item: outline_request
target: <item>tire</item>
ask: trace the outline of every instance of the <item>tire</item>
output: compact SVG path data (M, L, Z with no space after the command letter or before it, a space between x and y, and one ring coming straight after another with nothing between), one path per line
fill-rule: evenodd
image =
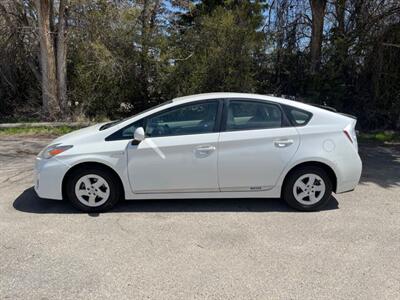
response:
M73 172L66 184L66 193L67 199L71 202L73 206L82 211L87 213L102 212L110 210L119 200L121 196L121 185L115 175L101 168L92 168L85 169L79 169Z
M302 211L316 211L321 209L328 203L331 198L332 188L332 183L330 178L326 172L322 168L315 166L310 166L308 167L303 167L295 170L288 175L289 176L285 182L283 189L283 197L287 204L293 208ZM314 184L311 183L312 180Z

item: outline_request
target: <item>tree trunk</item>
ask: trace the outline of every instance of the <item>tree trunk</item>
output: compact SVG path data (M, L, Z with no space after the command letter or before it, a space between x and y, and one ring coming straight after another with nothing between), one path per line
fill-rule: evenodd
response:
M39 34L40 42L40 61L42 77L42 83L41 81L44 119L53 120L58 119L60 112L60 107L57 98L57 88L56 67L56 63L54 49L54 45L51 30L50 31L51 7L52 3L48 0L35 0L38 13Z
M59 16L57 32L57 36L56 45L57 49L56 53L57 71L57 84L58 100L60 105L61 111L63 118L66 118L67 114L67 85L66 78L67 74L66 67L66 57L67 53L66 42L66 32L67 28L66 19L66 0L60 0L59 5Z
M140 62L140 66L141 86L142 108L138 109L143 109L148 107L148 103L151 98L154 91L152 84L150 83L150 79L152 75L151 53L150 52L153 40L154 29L156 25L157 14L159 13L161 2L160 0L144 0L139 2L142 4L142 10L139 19L141 23L141 35L140 39L141 45Z
M334 44L336 53L335 54L335 58L339 65L338 66L341 70L343 78L346 78L347 68L346 59L347 61L349 43L346 36L345 19L346 0L336 0L335 4L336 18L336 25L334 39Z
M276 81L274 92L275 95L280 96L282 95L282 85L281 81L282 73L282 61L283 51L284 51L283 47L285 40L285 22L287 6L287 0L276 1L276 27L278 30L276 36L276 56L275 73Z
M337 22L337 31L339 36L342 37L344 36L345 32L345 14L346 0L336 0L335 5L336 16Z
M310 0L310 2L312 13L312 33L310 46L311 60L311 64L310 68L312 74L319 70L321 57L321 52L323 33L324 18L325 14L326 0Z

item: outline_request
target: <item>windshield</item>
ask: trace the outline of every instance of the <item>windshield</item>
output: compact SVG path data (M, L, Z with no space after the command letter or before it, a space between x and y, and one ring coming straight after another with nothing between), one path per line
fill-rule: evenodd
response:
M143 111L142 111L135 115L131 116L130 117L112 121L107 123L103 125L99 128L100 131L104 130L119 124L123 122L128 119L132 118L140 114L142 114L149 111L162 106L172 103L172 99L168 101L164 102L155 106L153 106Z

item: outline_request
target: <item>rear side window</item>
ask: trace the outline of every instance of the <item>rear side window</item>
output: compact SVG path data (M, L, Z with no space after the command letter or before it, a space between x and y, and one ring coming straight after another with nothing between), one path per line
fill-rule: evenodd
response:
M290 120L294 126L302 126L307 124L310 120L313 114L309 112L304 110L288 106L285 105L284 108L287 115Z
M226 128L228 131L237 130L247 130L260 129L277 128L282 127L282 112L279 106L273 104L267 103L255 102L249 101L231 100L229 103L227 118Z

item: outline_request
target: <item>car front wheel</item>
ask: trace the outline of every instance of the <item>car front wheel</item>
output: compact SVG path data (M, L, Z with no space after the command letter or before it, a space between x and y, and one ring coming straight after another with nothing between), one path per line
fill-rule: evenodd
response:
M311 166L309 167L304 167L296 170L290 174L284 186L283 195L284 200L293 208L304 211L314 211L322 208L330 201L332 190L332 183L327 173L322 168Z
M107 171L99 168L92 168L90 169L80 169L74 172L67 183L66 190L67 198L75 207L85 212L100 212L109 210L117 203L120 197L120 191L118 181L114 176Z

